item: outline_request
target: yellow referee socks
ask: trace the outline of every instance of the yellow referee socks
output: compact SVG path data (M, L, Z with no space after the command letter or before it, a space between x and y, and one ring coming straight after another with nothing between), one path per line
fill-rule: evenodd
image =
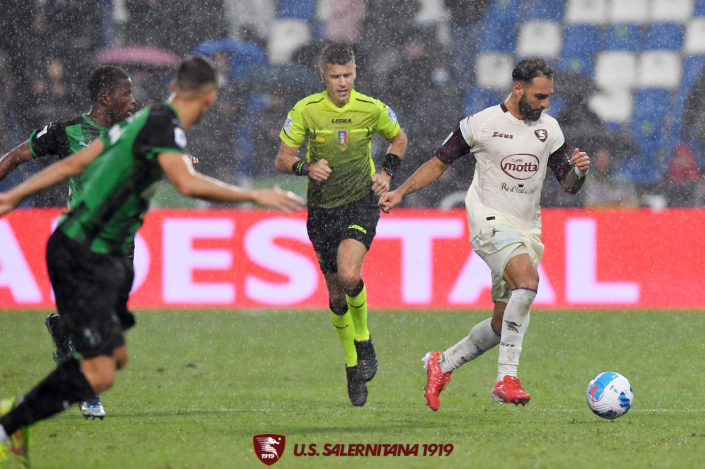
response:
M357 365L357 351L354 343L355 335L355 328L350 311L346 309L343 315L336 314L336 309L331 305L330 305L332 321L344 350L347 367L353 367Z
M367 304L366 289L363 281L361 279L360 282L354 290L350 291L346 291L346 298L349 310L352 316L352 320L355 327L355 340L359 342L369 340L370 336L370 333L367 326Z

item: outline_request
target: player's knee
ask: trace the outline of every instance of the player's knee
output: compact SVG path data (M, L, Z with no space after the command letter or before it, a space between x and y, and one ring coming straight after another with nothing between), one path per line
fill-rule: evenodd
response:
M361 274L356 269L352 268L340 268L338 274L339 279L343 287L347 292L356 288L360 282L361 278Z
M100 394L110 388L114 383L114 370L110 369L94 369L87 373L83 373L96 394Z

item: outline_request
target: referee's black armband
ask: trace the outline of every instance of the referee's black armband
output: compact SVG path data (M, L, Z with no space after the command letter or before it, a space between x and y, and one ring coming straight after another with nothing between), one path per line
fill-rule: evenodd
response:
M401 158L394 154L388 153L385 158L382 169L391 177L393 177L401 162Z
M293 174L297 175L298 176L308 176L310 171L311 163L306 162L302 161L297 161L297 162L293 164L292 168Z

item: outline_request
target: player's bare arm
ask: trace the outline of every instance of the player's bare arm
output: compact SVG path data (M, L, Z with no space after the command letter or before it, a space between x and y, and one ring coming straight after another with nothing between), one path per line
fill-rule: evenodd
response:
M0 181L8 175L20 165L33 159L33 157L29 145L29 141L24 142L0 158Z
M159 153L158 162L170 180L181 194L192 197L196 197L214 201L237 202L253 202L259 205L276 209L286 213L301 209L304 204L304 200L290 192L284 191L276 187L271 189L255 190L246 190L203 175L195 171L192 165L192 160L190 156L177 153Z
M445 164L439 158L435 157L425 163L406 181L398 189L388 192L380 198L379 205L385 213L388 213L391 209L402 201L404 196L424 188L428 186L441 176L449 165Z
M14 188L8 192L0 195L0 215L8 213L16 207L23 200L29 196L39 191L60 183L69 178L80 175L91 162L102 153L104 146L103 142L98 139L93 141L89 146L67 158L63 159L41 171L23 183Z
M385 165L380 172L376 173L372 178L373 185L372 190L380 197L389 191L390 186L390 182L394 174L392 174L403 158L408 142L405 132L400 128L398 133L390 140L390 145L387 152L387 156L385 159Z
M586 152L580 152L578 148L575 148L572 156L570 162L581 174L579 175L577 171L571 171L560 181L563 188L567 193L574 194L580 190L585 181L585 176L590 167L590 159Z

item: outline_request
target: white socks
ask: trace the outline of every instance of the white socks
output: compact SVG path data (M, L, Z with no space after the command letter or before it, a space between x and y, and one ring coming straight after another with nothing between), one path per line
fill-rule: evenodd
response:
M8 437L7 433L6 433L4 428L1 424L0 427L0 444L1 444L5 443Z
M443 372L451 371L476 358L500 343L500 338L491 327L491 317L474 326L468 335L455 345L447 350L439 359L439 363L440 367Z
M507 375L516 377L519 360L521 354L523 338L530 321L530 308L536 296L536 292L531 290L523 289L514 289L504 313L501 336L498 364L498 370L497 381L501 381Z

